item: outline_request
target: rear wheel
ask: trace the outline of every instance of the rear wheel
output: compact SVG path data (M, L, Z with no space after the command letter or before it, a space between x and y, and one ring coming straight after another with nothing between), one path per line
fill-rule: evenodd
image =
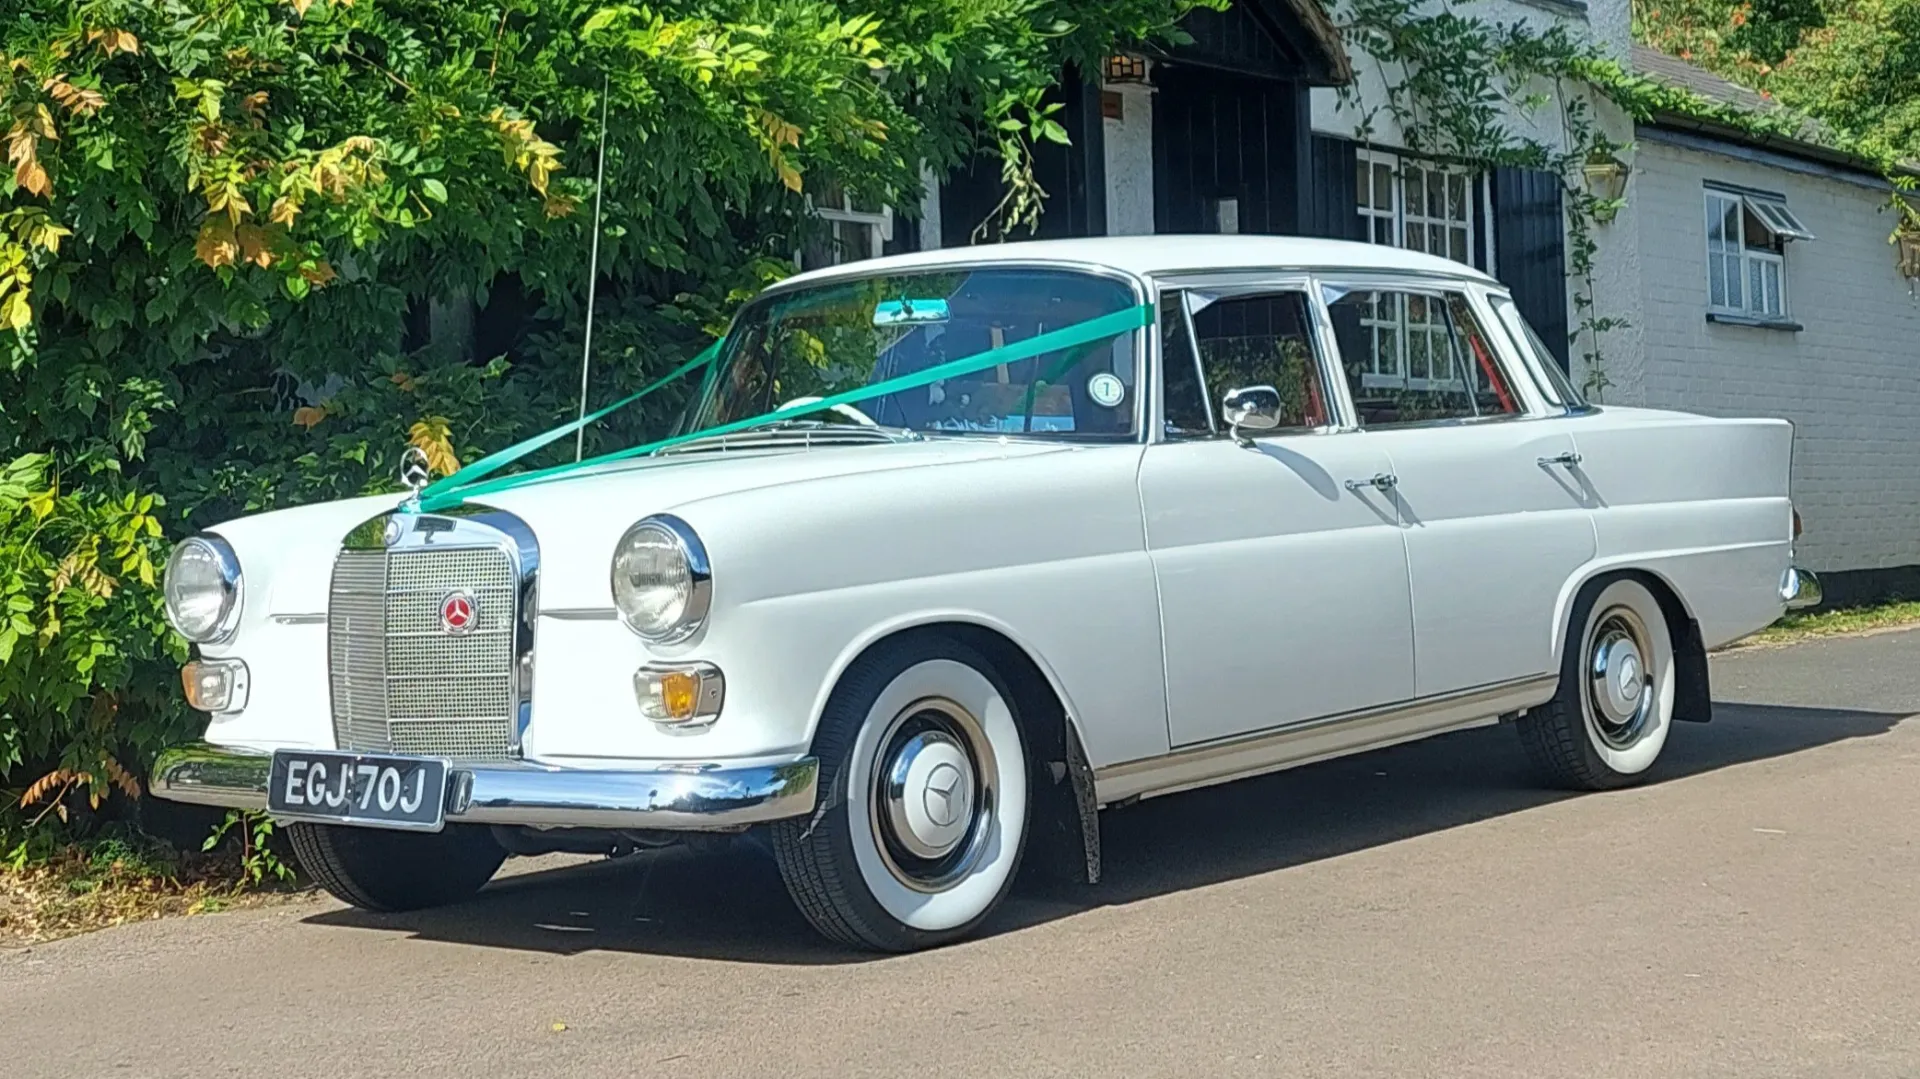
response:
M471 896L490 880L507 855L485 826L449 824L442 832L430 834L297 822L289 827L290 842L303 869L319 884L341 901L369 911L392 912L414 910L454 903Z
M898 952L933 946L966 936L990 913L1008 891L1025 841L1028 810L1026 758L1010 691L986 658L957 642L928 635L884 645L855 662L830 697L813 745L820 763L821 808L810 816L779 822L770 831L776 859L791 896L807 919L827 937L851 946Z
M1517 726L1531 761L1555 784L1581 790L1613 789L1637 783L1660 755L1671 725L1675 691L1675 659L1671 633L1660 603L1644 583L1632 578L1616 578L1583 595L1572 610L1558 693L1553 700L1522 717Z

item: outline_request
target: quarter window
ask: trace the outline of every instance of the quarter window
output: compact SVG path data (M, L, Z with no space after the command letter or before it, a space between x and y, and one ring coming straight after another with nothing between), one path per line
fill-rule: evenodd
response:
M1327 300L1342 351L1343 368L1362 426L1488 418L1519 414L1523 408L1463 293L1327 287Z
M1813 239L1782 199L1726 190L1710 189L1705 192L1709 307L1715 313L1781 320L1787 316L1786 244L1791 239Z
M1370 150L1359 151L1356 173L1358 210L1366 225L1367 239L1373 243L1425 252L1469 264L1474 263L1474 202L1480 198L1485 180L1461 168Z

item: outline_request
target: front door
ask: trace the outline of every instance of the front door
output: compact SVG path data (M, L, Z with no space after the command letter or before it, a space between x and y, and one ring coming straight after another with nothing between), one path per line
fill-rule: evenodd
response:
M1162 297L1161 403L1166 440L1147 447L1139 474L1147 540L1160 594L1171 744L1188 746L1405 700L1413 695L1412 614L1405 553L1391 494L1368 482L1391 469L1382 445L1350 432L1334 433L1312 306L1303 287L1236 295L1169 294ZM1270 384L1284 401L1280 426L1239 442L1226 434L1218 410L1227 389Z
M1416 694L1431 697L1555 673L1553 646L1560 599L1568 582L1595 553L1593 524L1568 422L1536 413L1465 292L1448 289L1329 284L1325 291L1363 437L1389 456L1406 544L1412 593Z

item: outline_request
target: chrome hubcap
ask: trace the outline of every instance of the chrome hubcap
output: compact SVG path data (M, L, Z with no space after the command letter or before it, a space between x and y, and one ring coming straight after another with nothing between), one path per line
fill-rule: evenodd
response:
M1644 732L1654 701L1651 670L1648 665L1648 631L1636 613L1626 608L1613 608L1596 621L1589 639L1587 702L1596 733L1603 742L1614 748L1627 748Z
M989 834L994 802L993 756L979 721L957 703L942 699L927 699L905 708L890 724L882 738L873 776L872 817L883 860L897 880L919 891L937 892L960 880L976 864Z

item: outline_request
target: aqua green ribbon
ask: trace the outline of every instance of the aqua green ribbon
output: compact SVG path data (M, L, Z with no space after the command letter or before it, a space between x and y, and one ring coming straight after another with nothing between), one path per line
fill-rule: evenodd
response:
M638 400L666 384L714 360L722 343L717 342L703 353L634 394L575 421L498 451L421 490L420 509L430 513L452 508L471 498L575 474L599 465L645 455L683 443L744 430L784 417L812 413L908 390L1052 352L1113 338L1153 324L1153 305L1143 304L925 369L827 397L574 462L488 480L483 477Z

